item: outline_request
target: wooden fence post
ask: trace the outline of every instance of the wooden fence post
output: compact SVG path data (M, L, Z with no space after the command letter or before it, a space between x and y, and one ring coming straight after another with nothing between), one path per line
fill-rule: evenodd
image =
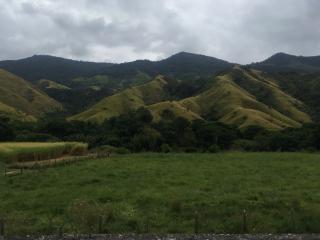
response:
M243 233L247 233L247 213L245 209L243 211L243 226L242 227Z
M199 216L198 211L195 211L194 216L194 233L197 234L199 233Z
M103 230L103 218L104 217L100 216L98 218L98 233L101 234Z
M5 231L5 223L3 218L0 218L0 240L1 238L4 239Z

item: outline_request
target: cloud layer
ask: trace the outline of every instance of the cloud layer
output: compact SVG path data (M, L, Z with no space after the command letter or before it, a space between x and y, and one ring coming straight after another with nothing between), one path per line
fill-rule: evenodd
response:
M259 61L277 52L285 52L300 55L320 55L320 16L318 12L320 8L320 0L201 0L197 1L189 0L79 0L0 0L0 59L16 59L38 54L47 54L76 59L96 61L119 62L129 61L137 59L161 59L180 51L186 51L208 55L239 63L249 63L253 61Z

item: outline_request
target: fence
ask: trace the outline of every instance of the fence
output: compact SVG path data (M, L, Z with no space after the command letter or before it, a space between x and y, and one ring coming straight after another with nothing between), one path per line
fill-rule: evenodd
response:
M106 226L108 223L108 216L98 214L94 217L80 218L82 222L78 224L77 228L71 227L65 228L68 224L64 222L57 224L55 224L50 220L47 227L44 232L29 232L24 229L18 229L17 224L24 224L23 228L27 228L29 223L31 226L35 222L32 220L29 221L25 219L19 221L19 220L7 218L0 218L0 239L6 239L11 236L37 235L60 236L62 237L65 234L72 235L76 236L80 234L111 234L107 229L106 231ZM192 229L192 234L201 234L203 225L202 224L204 219L201 216L198 211L195 211L190 220L193 224ZM242 210L244 211L238 215L242 215L242 222L239 222L239 229L242 228L239 233L246 234L251 233L248 229L247 214L247 210ZM139 227L141 229L135 229L134 233L142 234L140 233L148 234L152 233L152 227L150 223L150 219L147 219L147 221L144 221L144 225ZM83 224L88 225L85 227L86 231L83 231L84 227Z
M59 158L40 161L24 162L11 164L9 167L4 169L4 176L13 176L21 174L23 174L25 169L33 170L45 168L52 167L60 165L67 165L76 162L88 160L101 158L110 157L110 153L92 153L94 154L90 154L83 156L74 156Z

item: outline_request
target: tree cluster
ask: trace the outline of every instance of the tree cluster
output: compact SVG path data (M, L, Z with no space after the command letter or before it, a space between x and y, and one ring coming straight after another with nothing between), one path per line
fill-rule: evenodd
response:
M308 124L304 125L300 128L292 128L279 131L270 131L254 125L243 130L239 130L236 126L228 125L215 121L210 121L198 120L190 121L184 118L175 116L170 110L163 111L161 120L157 122L153 121L153 116L145 107L138 110L109 119L101 124L87 122L71 121L67 121L62 118L56 118L52 117L38 121L37 123L24 123L10 122L8 119L0 118L0 141L77 141L89 143L91 148L95 148L103 146L109 146L125 148L133 152L149 151L164 152L213 152L229 150L252 151L315 151L320 150L320 124Z

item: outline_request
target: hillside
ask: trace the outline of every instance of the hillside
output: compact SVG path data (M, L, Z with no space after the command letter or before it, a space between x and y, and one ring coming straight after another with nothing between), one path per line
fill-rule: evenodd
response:
M182 100L180 103L192 111L206 118L210 118L216 120L229 124L234 124L242 128L252 125L256 125L271 129L279 129L287 127L298 127L303 122L307 122L311 121L309 116L301 110L304 106L301 102L286 94L270 79L269 79L260 72L256 71L245 70L237 66L233 70L221 75L215 77L214 82L211 88L196 96Z
M83 62L48 56L35 56L21 60L0 62L0 66L4 66L36 82L42 91L36 89L29 84L35 94L26 93L25 87L17 94L25 97L18 101L14 101L8 87L3 92L1 101L5 105L23 113L33 116L39 116L42 112L51 111L50 106L55 106L57 102L47 97L46 94L62 103L69 115L74 115L69 119L100 122L111 117L116 116L141 107L148 108L156 121L160 120L165 109L169 110L177 116L182 116L190 120L200 118L208 120L218 120L225 123L237 125L241 128L251 125L257 125L272 129L279 129L289 127L298 127L302 123L320 119L318 108L318 83L320 68L320 57L305 57L279 53L272 56L264 61L246 66L234 66L223 60L203 55L181 52L159 61L140 60L119 64L97 63ZM34 101L27 104L26 99L32 100L33 96L46 96L44 100ZM13 84L12 89L16 88L17 84Z
M15 109L15 108L9 106L1 102L0 103L0 117L4 117L10 119L10 120L19 121L31 122L36 120L36 118L30 115L24 113Z
M148 108L154 117L155 121L161 120L164 110L169 110L177 116L181 116L191 120L198 119L217 120L227 124L233 124L243 128L252 125L256 125L271 129L280 129L288 127L298 127L304 122L311 122L310 116L304 112L305 108L303 103L282 91L276 81L269 76L259 71L246 69L236 66L231 70L217 76L212 79L211 86L199 94L177 101L166 101L167 94L164 87L168 84L164 79L160 77L146 84L131 88L107 98L106 98L91 108L84 112L71 118L73 120L80 120L101 122L106 119L142 107Z
M154 80L136 87L131 87L121 92L106 98L102 100L92 107L86 111L74 116L69 119L72 120L80 120L89 121L102 122L106 119L110 118L114 116L118 116L131 110L134 110L144 106L149 105L160 102L166 99L166 95L164 87L167 83L160 75Z
M56 101L47 96L46 94L32 86L31 84L24 80L4 70L0 70L0 100L1 104L0 108L2 113L9 116L23 117L23 119L33 119L40 116L45 113L62 110L62 106Z
M188 109L180 103L176 101L166 101L158 103L148 106L147 105L147 109L152 113L154 121L158 121L164 118L164 110L168 110L172 113L177 117L182 117L187 119L191 121L197 119L202 119L202 117Z

